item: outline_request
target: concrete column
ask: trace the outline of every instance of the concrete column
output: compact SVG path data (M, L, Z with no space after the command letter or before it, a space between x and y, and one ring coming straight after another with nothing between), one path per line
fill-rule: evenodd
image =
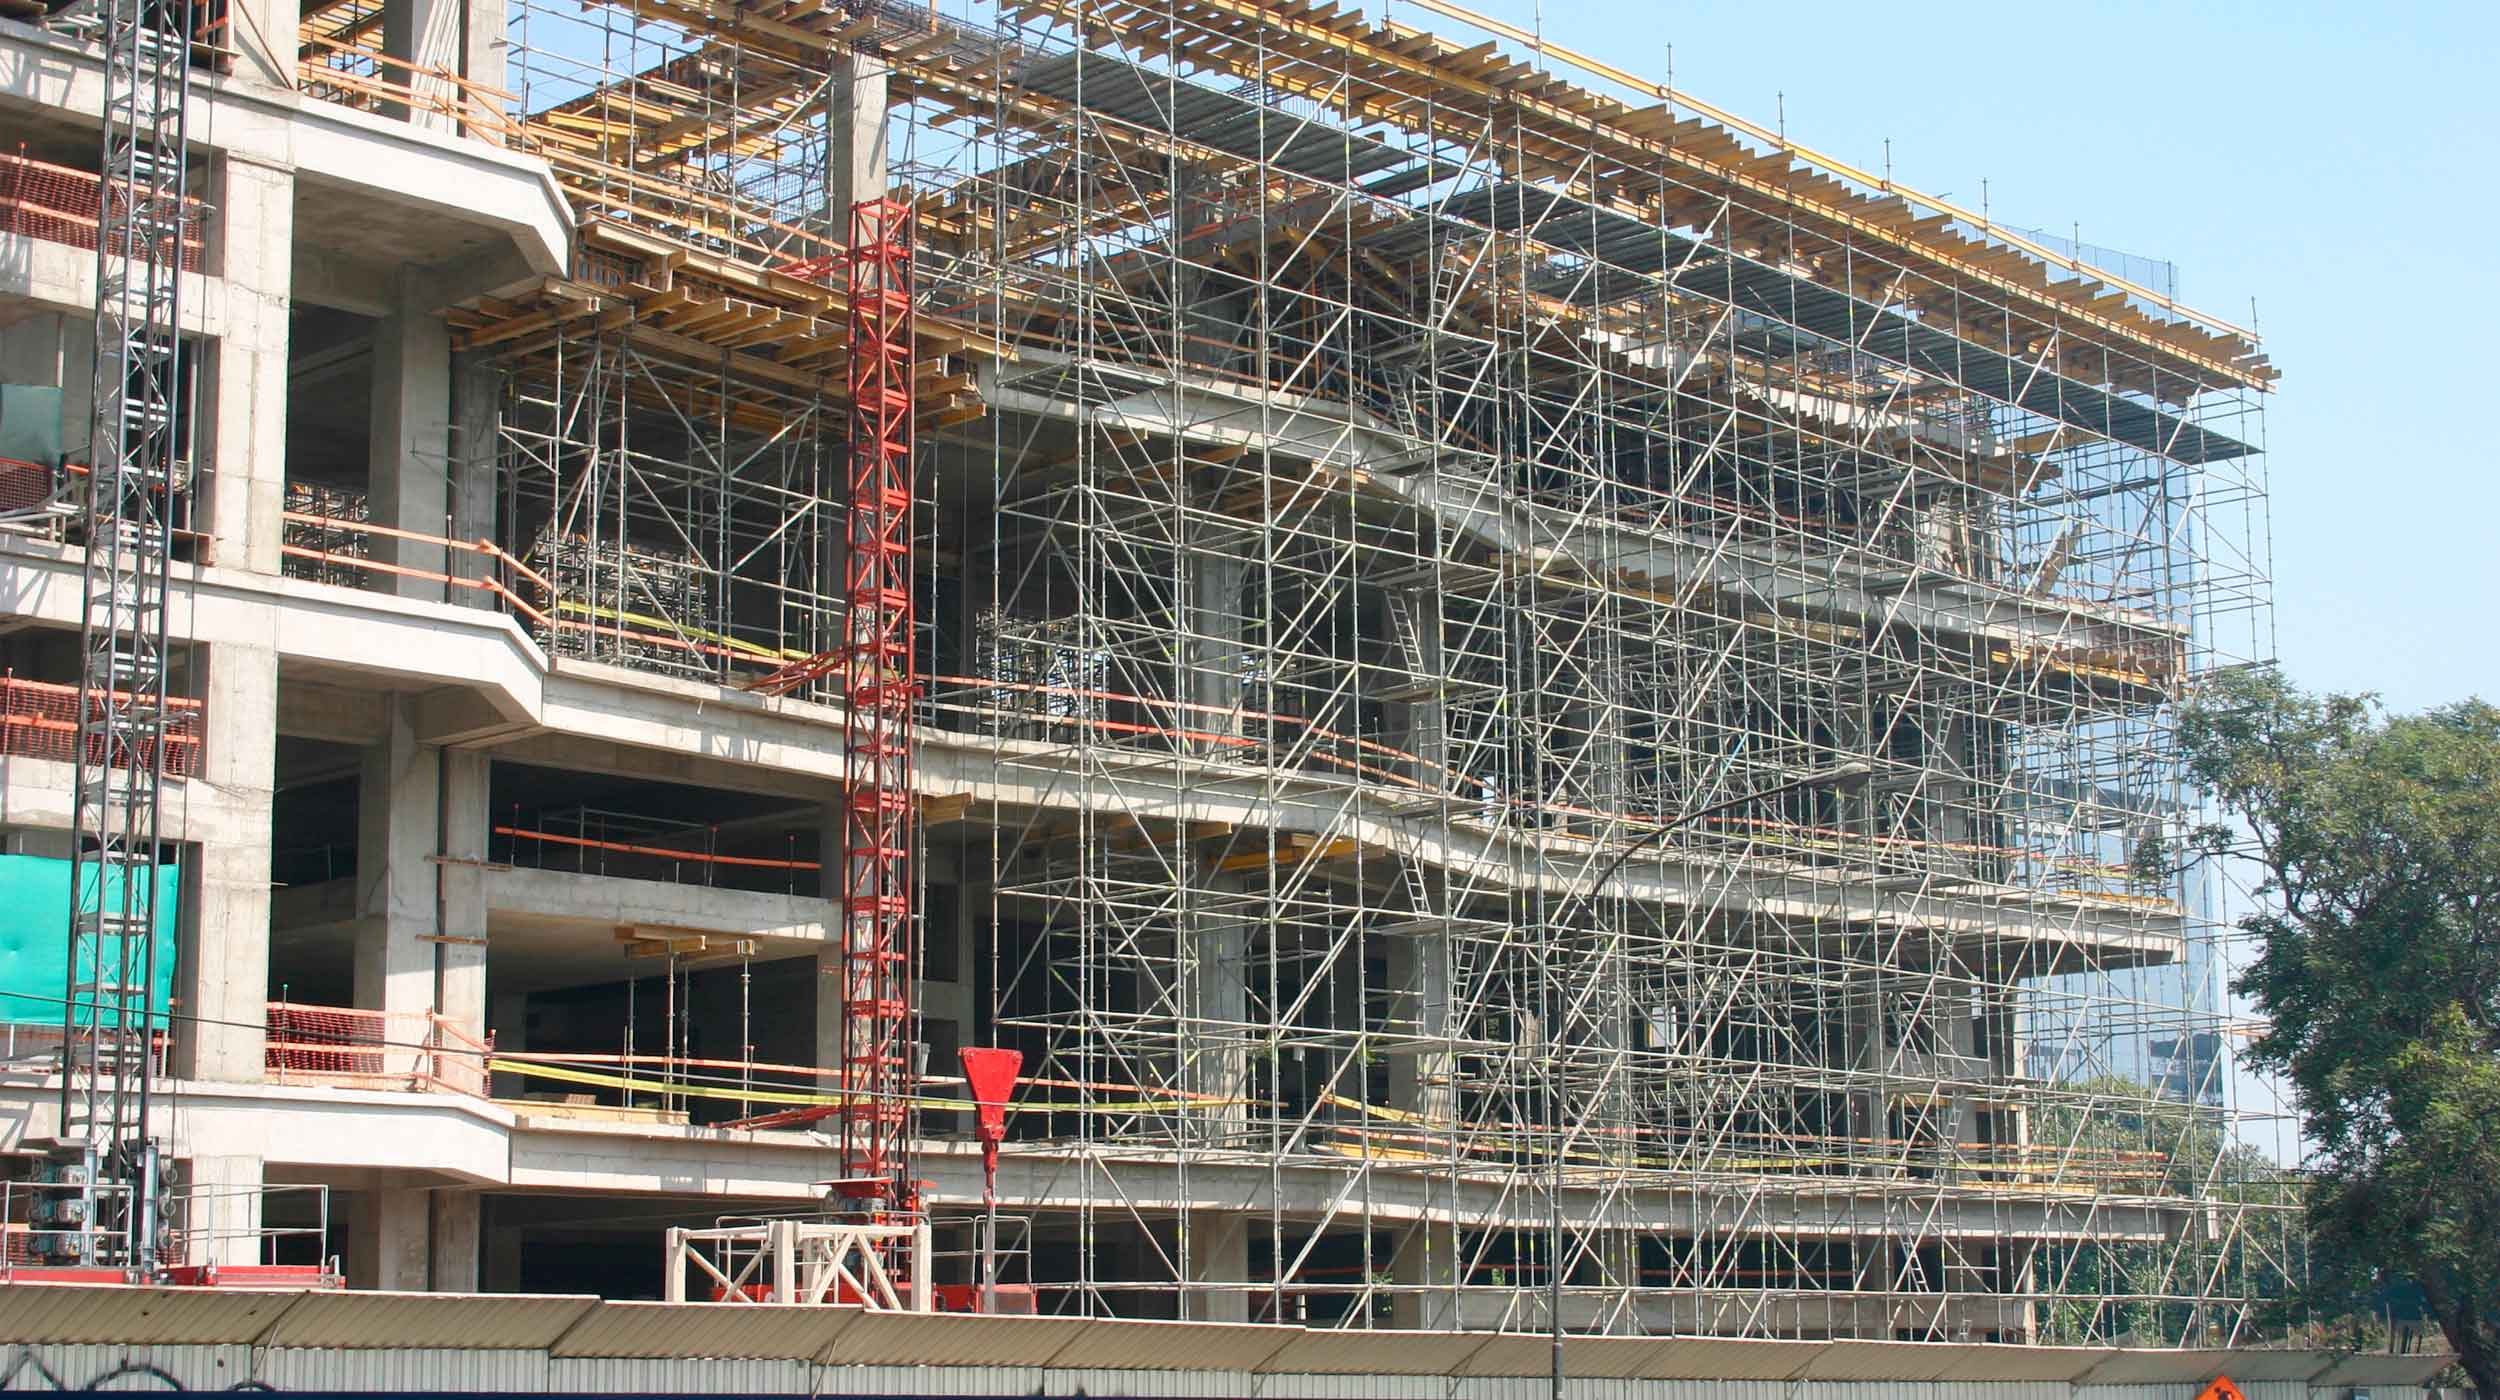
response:
M1972 1059L1977 1048L1976 1001L1971 984L1958 979L1937 984L1928 1006L1935 1027L1937 1052L1942 1060L1937 1069L1944 1076L1959 1080L1985 1077L1986 1070ZM1955 1093L1948 1102L1932 1110L1942 1116L1936 1128L1949 1162L1973 1152L1979 1139L1978 1109L1970 1092ZM1962 1181L1961 1173L1948 1168L1939 1171L1939 1180Z
M477 1292L480 1275L481 1197L475 1191L418 1187L383 1187L359 1193L350 1206L346 1269L350 1288L395 1291Z
M522 1292L522 1229L518 1223L510 1219L509 1198L505 1198L505 1205L498 1208L482 1231L481 1269L481 1291L501 1293Z
M1407 1228L1401 1236L1392 1264L1393 1281L1403 1289L1429 1289L1423 1292L1402 1291L1393 1298L1392 1317L1394 1325L1403 1329L1452 1330L1459 1329L1457 1245L1453 1228L1446 1223L1425 1222Z
M845 1062L842 1016L843 996L843 956L838 942L839 928L834 924L835 945L821 949L816 956L815 1003L815 1047L813 1061L817 1068L837 1068ZM835 1081L819 1081L825 1089L839 1088Z
M844 944L848 933L840 903L844 842L844 807L833 800L822 807L819 859L821 891L826 900L825 925L827 942L818 952L815 985L815 1065L819 1068L834 1068L845 1062L842 1020Z
M1589 1232L1590 1257L1580 1265L1571 1281L1585 1288L1601 1291L1599 1296L1582 1299L1578 1308L1611 1319L1603 1331L1615 1334L1638 1330L1642 1322L1635 1307L1618 1311L1609 1295L1637 1288L1640 1284L1640 1231L1617 1224L1601 1226ZM1571 1303L1566 1301L1566 1316L1571 1315Z
M473 1190L439 1189L432 1191L430 1230L431 1270L427 1286L435 1292L475 1293L480 1286L483 1195Z
M490 987L487 1024L497 1052L516 1052L528 1049L527 1024L527 993ZM492 1092L498 1098L516 1097L527 1090L527 1080L521 1075L500 1073L492 1076Z
M1923 854L1924 864L1941 875L1966 874L1988 879L1992 862L1970 850L1987 840L1979 824L1980 787L1974 780L1974 729L1968 717L1931 711L1926 716L1932 741L1923 758L1927 772L1922 794L1930 815L1926 836L1933 844Z
M438 1011L472 1033L483 1029L486 1008L483 871L487 826L487 759L481 754L422 745L414 738L412 697L393 695L388 705L388 731L383 742L366 749L361 781L357 910L360 923L354 960L355 1001L359 1007L406 1014Z
M189 1158L187 1233L188 1251L184 1263L232 1265L262 1263L259 1234L263 1224L264 1159L249 1155L214 1155Z
M411 1292L426 1291L431 1237L428 1190L423 1188L385 1187L359 1193L350 1206L346 1268L348 1285L355 1289Z
M468 544L494 538L497 521L495 478L501 375L495 365L481 353L466 352L453 355L451 377L452 427L448 445L450 457L448 537ZM451 551L448 572L462 579L488 579L494 572L488 560L476 552ZM465 606L495 608L499 600L482 588L452 587L449 601Z
M503 90L506 78L505 41L507 26L507 0L465 0L466 19L463 29L460 71L476 88ZM463 127L470 136L500 144L503 133L477 123ZM473 106L503 107L473 88L469 100Z
M1408 774L1434 792L1453 786L1454 780L1447 770L1446 704L1441 685L1447 676L1440 600L1421 591L1404 591L1390 603L1391 654L1397 664L1410 668L1410 675L1390 685L1391 698L1403 700L1399 747L1416 757L1407 766Z
M1222 906L1187 913L1184 946L1182 1056L1180 1082L1187 1091L1217 1101L1211 1106L1193 1110L1197 1137L1206 1145L1218 1145L1244 1134L1249 1121L1248 1099L1252 1096L1248 1031L1249 919L1236 909ZM1208 892L1216 899L1239 903L1236 891Z
M1388 939L1385 948L1393 1021L1399 1033L1441 1042L1398 1051L1391 1060L1389 1080L1390 1105L1424 1119L1427 1132L1446 1132L1454 1121L1454 1057L1452 1007L1454 1002L1447 933L1437 931Z
M415 104L383 103L383 112L431 129L462 132L474 138L500 143L503 133L492 123L469 123L440 108L443 102L471 110L496 110L502 105L478 89L500 90L505 80L504 41L507 23L507 0L385 0L384 53L426 72L416 72L396 64L385 65L382 75L387 81L405 84L421 98ZM446 74L466 79L471 86L466 92Z
M225 280L224 330L216 340L202 394L203 421L195 425L193 456L203 473L194 496L204 504L214 563L269 574L281 569L295 174L291 169L230 155L216 162L215 261ZM296 24L290 12L268 42L282 46L291 70ZM292 0L282 0L277 8L292 12Z
M1585 728L1587 734L1569 736L1579 752L1573 757L1585 776L1580 784L1589 807L1604 815L1594 821L1597 833L1631 834L1616 829L1615 823L1625 810L1628 794L1627 749L1623 739L1624 689L1622 672L1610 657L1597 657L1589 661L1593 674L1585 702L1572 708L1573 721ZM1591 644L1610 647L1610 639L1598 638Z
M826 192L830 236L835 245L848 247L851 211L857 202L883 197L887 188L885 133L888 109L888 69L878 57L856 53L833 58L833 86L827 105L831 146L828 162Z
M1226 537L1190 554L1186 602L1185 688L1183 699L1204 708L1185 713L1181 722L1187 729L1215 736L1242 733L1243 723L1236 711L1245 705L1245 592L1250 561L1242 555L1242 542L1228 532ZM1196 747L1217 757L1240 757L1233 749L1204 740Z
M365 749L360 782L357 882L358 931L353 963L354 999L358 1007L407 1014L433 1010L435 987L435 867L429 857L435 853L441 776L436 751L416 743L407 697L393 695L387 705L387 732L382 742Z
M1984 1047L1985 1053L1978 1055L1987 1065L1981 1072L1984 1078L2001 1081L2021 1072L2022 1056L2016 1040L2018 994L2000 985L1990 985L1983 991L1974 991L1974 1054Z
M438 879L441 908L441 985L437 1009L473 1036L484 1033L487 1007L487 911L484 880L490 820L489 758L479 750L443 749L439 753L442 812L441 861L429 867Z
M1245 1323L1250 1320L1248 1217L1213 1211L1197 1211L1189 1214L1182 1252L1186 1279L1191 1285L1239 1283L1243 1287L1212 1290L1193 1289L1184 1295L1183 1319L1195 1321Z
M228 0L229 42L235 53L233 73L274 87L293 88L296 73L297 35L301 11L299 0Z
M194 846L184 882L183 943L178 955L177 995L188 1020L176 1036L176 1075L231 1083L256 1081L263 1077L271 912L270 889L277 669L275 650L220 644L208 648L203 707L210 730L202 749L202 780L218 788L235 805L236 826Z
M410 66L385 64L380 75L385 81L406 86L421 98L454 103L460 99L459 87L439 73L461 73L468 48L468 7L465 0L384 0L383 54ZM417 126L446 131L457 130L456 119L422 99L417 104L385 103L382 108L385 115L402 118Z
M966 863L955 849L937 848L926 852L925 877L931 896L921 929L926 951L923 962L930 966L952 966L955 976L948 978L925 977L917 983L917 996L924 1018L953 1021L958 1029L958 1046L972 1044L975 1032L973 998L974 970L972 940L973 897L979 895L986 899L986 890L963 879ZM943 1065L932 1059L930 1073L952 1074L959 1067L951 1058ZM952 909L952 918L942 922L934 916L940 908ZM952 902L937 899L939 891L952 887Z
M1873 976L1852 979L1842 987L1843 1067L1866 1074L1881 1074L1886 1068L1888 1054L1882 1029L1882 982ZM1850 1138L1869 1139L1885 1135L1884 1094L1874 1087L1862 1087L1846 1095L1847 1119L1841 1131Z
M394 311L375 323L370 441L370 510L373 523L430 536L449 536L452 527L451 360L449 330L414 271L403 269L393 297ZM446 568L442 546L375 536L374 557L407 569L439 574ZM375 587L407 597L440 600L459 590L429 579L380 572Z
M1249 294L1237 277L1212 271L1210 265L1218 259L1222 234L1182 240L1181 256L1170 269L1174 343L1171 352L1180 362L1223 370L1246 368L1256 353L1256 338L1242 334L1244 301ZM1228 223L1231 194L1221 177L1186 164L1173 167L1170 194L1175 230L1220 229Z
M1323 1085L1333 1077L1336 1094L1368 1103L1373 1101L1369 1085L1371 1064L1379 1043L1373 1035L1387 1028L1370 1024L1364 944L1359 933L1349 937L1326 968L1325 1012L1333 1049L1325 1064L1314 1067ZM1358 1130L1379 1126L1370 1114L1333 1105L1319 1108L1318 1121Z

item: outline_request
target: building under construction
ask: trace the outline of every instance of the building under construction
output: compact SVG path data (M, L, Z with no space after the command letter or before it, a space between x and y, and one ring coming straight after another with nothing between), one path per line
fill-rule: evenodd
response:
M2249 333L2085 260L1442 0L1375 13L1300 0L565 0L0 0L0 373L5 789L11 1261L341 1268L349 1287L663 1295L667 1231L791 1217L927 1224L922 1281L970 1281L983 1182L961 1048L1022 1052L997 1183L999 1280L1039 1312L1352 1327L1992 1341L2250 1342L2253 1302L2289 1268L2280 1198L2234 1164L2218 880L2186 857L2203 815L2176 755L2176 709L2202 674L2269 654L2262 404L2275 376ZM126 1239L101 1245L50 1198L89 1103L164 1163ZM162 571L151 701L95 604ZM115 116L117 42L153 65L156 117ZM55 950L74 929L144 976L84 975ZM156 812L141 838L93 831L99 792ZM104 315L140 263L180 295ZM147 177L156 223L116 239L123 189ZM154 154L115 161L138 119Z

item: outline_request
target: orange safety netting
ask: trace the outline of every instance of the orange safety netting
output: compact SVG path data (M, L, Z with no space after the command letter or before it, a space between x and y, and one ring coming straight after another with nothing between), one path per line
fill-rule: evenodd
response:
M78 687L34 682L0 673L0 754L70 762L76 760L79 713ZM200 701L168 696L163 738L163 768L166 778L179 781L193 777L198 770ZM90 757L99 756L91 745Z
M394 1012L276 1002L268 1007L265 1063L272 1080L393 1089L436 1090L486 1097L489 1079L486 1061L492 1052L491 1037L474 1037L448 1018L427 1012Z
M98 174L33 160L21 154L0 154L0 231L94 251L103 212L103 182ZM180 225L180 268L196 273L202 268L203 208L196 199L185 199Z
M54 473L48 465L0 457L0 513L28 513L42 506L51 497L54 487Z

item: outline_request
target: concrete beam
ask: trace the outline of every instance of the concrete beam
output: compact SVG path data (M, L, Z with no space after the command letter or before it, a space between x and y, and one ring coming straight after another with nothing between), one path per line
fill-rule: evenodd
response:
M381 742L389 728L387 693L352 689L325 683L287 678L282 671L277 691L276 729L279 734L360 747Z
M396 269L387 264L301 240L293 248L293 300L298 304L320 306L377 319L392 311Z
M274 649L286 663L307 663L368 678L378 689L431 690L452 676L516 720L534 717L540 709L546 658L510 617L477 609L457 608L245 571L176 566L168 623L172 633L203 644L237 643ZM64 629L77 627L82 587L80 550L28 538L0 537L0 617L22 617Z
M88 320L90 345L93 308L96 298L96 255L94 251L11 233L0 236L0 296ZM224 278L203 273L178 272L182 301L180 325L187 334L211 338L224 336L229 292ZM84 426L76 428L72 441L84 441ZM6 52L0 49L0 72L5 70ZM12 327L11 338L24 333Z
M264 845L267 839L267 814L249 792L232 793L202 778L168 785L168 799L158 825L161 840L185 844ZM0 758L0 826L66 832L75 827L76 766L66 762L14 755ZM256 878L266 887L267 873L263 864Z
M273 1084L242 1085L178 1079L159 1081L160 1102L179 1106L163 1120L177 1157L249 1157L266 1162L271 1176L297 1180L343 1176L408 1184L504 1184L508 1179L514 1114L487 1101L457 1095ZM0 1152L21 1153L58 1130L58 1077L19 1076L0 1082Z
M654 781L705 786L800 802L824 799L828 784L840 782L838 764L825 773L778 771L769 767L673 751L658 745L646 747L617 739L538 730L520 739L491 745L498 758L579 772L594 772Z
M596 931L604 942L612 929L629 926L821 943L829 936L830 907L826 899L549 870L505 868L481 871L484 905L498 921L513 918Z
M442 747L462 748L501 743L517 735L535 733L538 727L530 718L513 714L493 698L474 690L445 685L416 697L413 721L421 742Z

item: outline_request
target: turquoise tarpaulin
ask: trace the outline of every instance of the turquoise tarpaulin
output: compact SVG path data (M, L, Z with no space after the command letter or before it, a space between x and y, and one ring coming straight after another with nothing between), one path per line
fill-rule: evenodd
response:
M73 863L67 859L17 854L0 856L0 1023L60 1025L68 984L68 943ZM155 907L155 1007L169 1007L175 978L175 931L178 927L179 868L170 864L158 867ZM120 886L119 872L111 872L107 898L118 903ZM165 1025L161 1010L156 1025Z

